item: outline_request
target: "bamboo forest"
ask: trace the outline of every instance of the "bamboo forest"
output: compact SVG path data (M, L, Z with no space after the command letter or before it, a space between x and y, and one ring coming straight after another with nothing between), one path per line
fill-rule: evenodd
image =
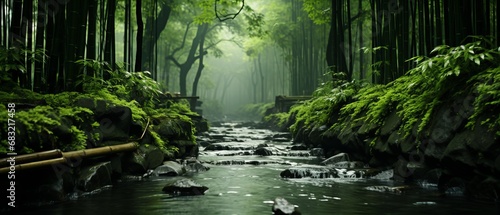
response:
M74 215L117 214L149 215L178 214L222 215L301 214L500 214L500 0L0 0L0 170L1 214L70 214Z

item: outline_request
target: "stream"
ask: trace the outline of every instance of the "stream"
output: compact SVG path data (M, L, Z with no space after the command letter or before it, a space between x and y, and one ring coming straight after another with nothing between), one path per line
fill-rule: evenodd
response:
M238 214L243 215L272 214L271 209L275 197L283 197L298 208L304 214L471 214L498 214L495 204L469 200L463 197L460 189L449 190L446 197L438 197L436 184L421 182L413 184L411 189L401 193L375 191L369 187L385 186L389 187L402 186L402 183L391 180L391 171L385 171L372 178L314 178L286 179L279 177L282 171L293 166L317 166L323 160L315 156L306 156L309 150L290 151L291 141L284 138L287 134L241 126L237 123L222 123L221 125L212 127L208 134L199 138L199 142L216 141L224 150L206 150L204 147L200 148L199 160L211 169L205 172L193 172L182 176L170 177L153 176L139 180L123 181L113 186L88 195L73 197L71 201L43 206L17 214L83 215L112 214L162 215L181 214L226 215ZM162 188L167 183L181 178L189 178L209 188L205 195L173 197L162 192ZM253 155L252 148L264 143L283 151L281 155L263 156ZM232 145L234 148L223 148L224 145Z

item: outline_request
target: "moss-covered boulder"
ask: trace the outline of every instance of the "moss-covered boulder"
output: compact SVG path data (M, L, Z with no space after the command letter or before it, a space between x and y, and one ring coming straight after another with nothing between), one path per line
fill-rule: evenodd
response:
M86 192L90 192L99 189L108 185L112 185L111 175L112 171L112 167L110 162L104 162L96 164L89 166L84 167L80 170L79 177L77 183L79 189Z

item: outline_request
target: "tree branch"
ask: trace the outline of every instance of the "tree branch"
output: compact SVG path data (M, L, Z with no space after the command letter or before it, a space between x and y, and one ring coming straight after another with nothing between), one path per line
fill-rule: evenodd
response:
M167 55L167 60L171 60L176 66L180 68L182 65L172 56L174 55L169 55L168 57Z
M194 60L198 60L199 59L203 56L209 53L208 52L206 49L203 53L194 57Z
M209 49L217 45L222 42L233 42L237 45L241 47L240 44L237 43L234 39L235 38L230 38L232 39L222 39L210 44L210 45L205 48L205 49Z
M183 39L180 47L178 47L172 51L171 57L172 55L173 57L176 53L177 52L183 48L184 47L187 36L187 34L191 24L192 24L192 21L188 23L186 27L186 29L184 33Z
M215 0L214 7L215 14L217 18L220 22L230 19L232 19L236 18L236 16L240 14L240 13L243 9L245 5L245 1L243 0L242 0L242 4L240 8L237 13L227 14L219 16L217 9L217 7L219 0Z

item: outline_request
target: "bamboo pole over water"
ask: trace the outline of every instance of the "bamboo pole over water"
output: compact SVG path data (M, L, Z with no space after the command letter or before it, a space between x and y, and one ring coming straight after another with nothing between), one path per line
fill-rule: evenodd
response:
M15 155L15 160L16 164L28 163L29 162L44 160L61 157L62 153L59 149L55 149L55 150L46 151L35 153L27 154L16 156ZM5 167L9 166L9 163L7 162L8 158L6 158L0 160L0 167Z
M17 156L14 157L15 165L10 165L9 158L0 159L0 163L3 168L0 168L0 174L5 174L12 170L18 171L50 165L62 163L67 163L67 160L78 158L86 158L104 155L121 152L127 151L131 151L137 149L139 145L137 142L132 142L128 143L102 147L90 149L86 149L77 151L66 152L62 152L58 149L54 150L23 155Z

